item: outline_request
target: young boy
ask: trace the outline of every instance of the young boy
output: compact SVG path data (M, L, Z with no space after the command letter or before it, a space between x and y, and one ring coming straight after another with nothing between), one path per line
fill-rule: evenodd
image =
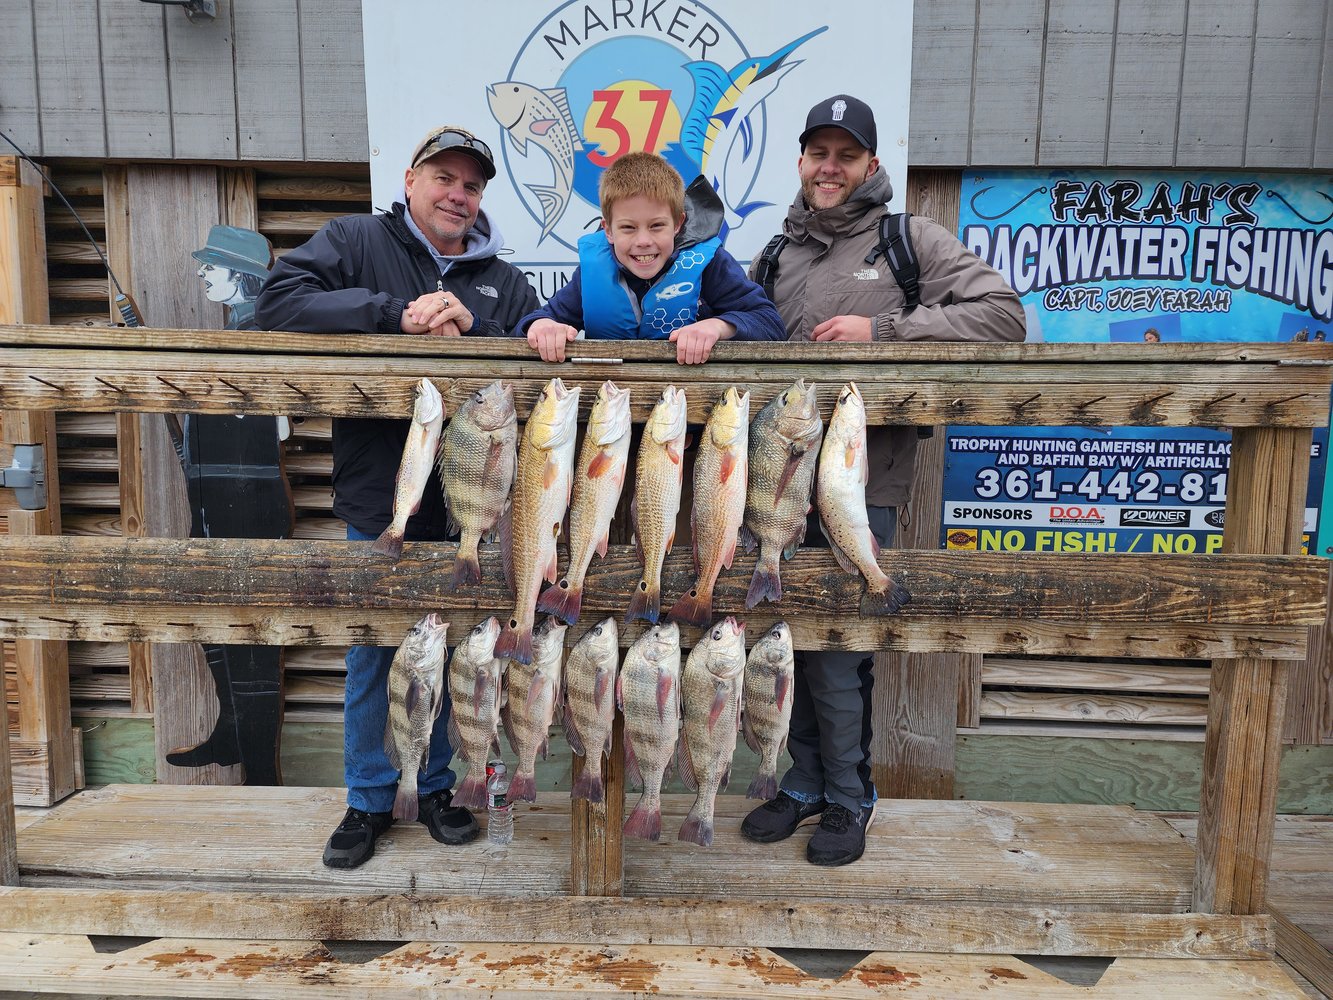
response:
M545 361L563 362L567 345L582 328L589 339L668 339L676 343L678 363L702 364L720 339L785 341L787 333L774 306L720 243L723 203L702 176L686 191L680 175L659 155L636 151L620 158L603 173L599 189L604 228L579 239L579 266L569 281L541 308L525 316L516 327Z

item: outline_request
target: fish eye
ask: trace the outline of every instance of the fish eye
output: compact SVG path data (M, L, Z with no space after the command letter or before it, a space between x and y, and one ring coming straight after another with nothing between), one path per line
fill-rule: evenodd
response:
M721 629L715 629L712 634L712 639L719 642L722 637L722 633Z
M594 627L593 632L594 636L601 636L603 632L602 626L599 625Z

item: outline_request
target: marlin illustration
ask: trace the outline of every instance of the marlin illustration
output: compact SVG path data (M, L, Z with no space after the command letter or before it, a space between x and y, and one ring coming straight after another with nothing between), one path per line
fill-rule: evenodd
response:
M529 141L539 146L551 159L555 171L552 185L526 185L538 198L543 217L543 226L539 242L551 233L567 207L573 187L575 151L584 147L575 127L564 88L543 90L526 83L511 80L493 84L487 88L488 103L493 116L508 134L516 152L526 157Z
M701 172L713 185L725 204L729 228L736 228L750 212L770 203L756 201L737 205L726 191L726 168L738 137L742 143L742 159L748 158L753 150L753 133L750 117L775 90L783 77L803 61L786 61L798 47L828 28L823 25L766 56L743 60L728 71L719 64L707 61L693 61L684 66L695 82L694 96L681 128L681 147L700 167Z

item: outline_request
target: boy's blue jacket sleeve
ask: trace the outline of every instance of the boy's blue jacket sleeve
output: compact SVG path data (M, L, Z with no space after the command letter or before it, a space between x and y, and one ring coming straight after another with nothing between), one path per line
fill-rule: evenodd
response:
M553 294L545 305L523 316L513 331L513 336L526 337L529 326L538 319L547 318L573 327L577 330L583 330L583 317L580 269L576 268L567 283Z
M779 314L760 286L749 279L736 260L723 248L719 248L705 270L702 281L700 318L711 316L724 320L736 327L735 339L753 341L786 341L787 333Z

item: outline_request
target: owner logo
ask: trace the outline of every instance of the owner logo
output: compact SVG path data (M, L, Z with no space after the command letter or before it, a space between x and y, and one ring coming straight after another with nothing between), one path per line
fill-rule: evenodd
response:
M521 201L541 228L538 244L549 238L572 250L581 236L595 229L600 217L598 185L603 169L628 152L643 150L662 154L688 183L702 174L719 194L725 209L724 233L741 227L749 213L770 203L749 200L765 148L767 125L764 104L801 60L793 54L828 26L817 27L769 53L752 55L732 27L702 3L669 5L644 0L574 0L558 7L533 29L514 58L507 78L486 88L490 112L502 130L500 147L508 174Z
M1189 519L1189 511L1181 509L1136 508L1126 508L1119 511L1119 521L1121 526L1142 526L1157 527L1180 526L1187 524Z

